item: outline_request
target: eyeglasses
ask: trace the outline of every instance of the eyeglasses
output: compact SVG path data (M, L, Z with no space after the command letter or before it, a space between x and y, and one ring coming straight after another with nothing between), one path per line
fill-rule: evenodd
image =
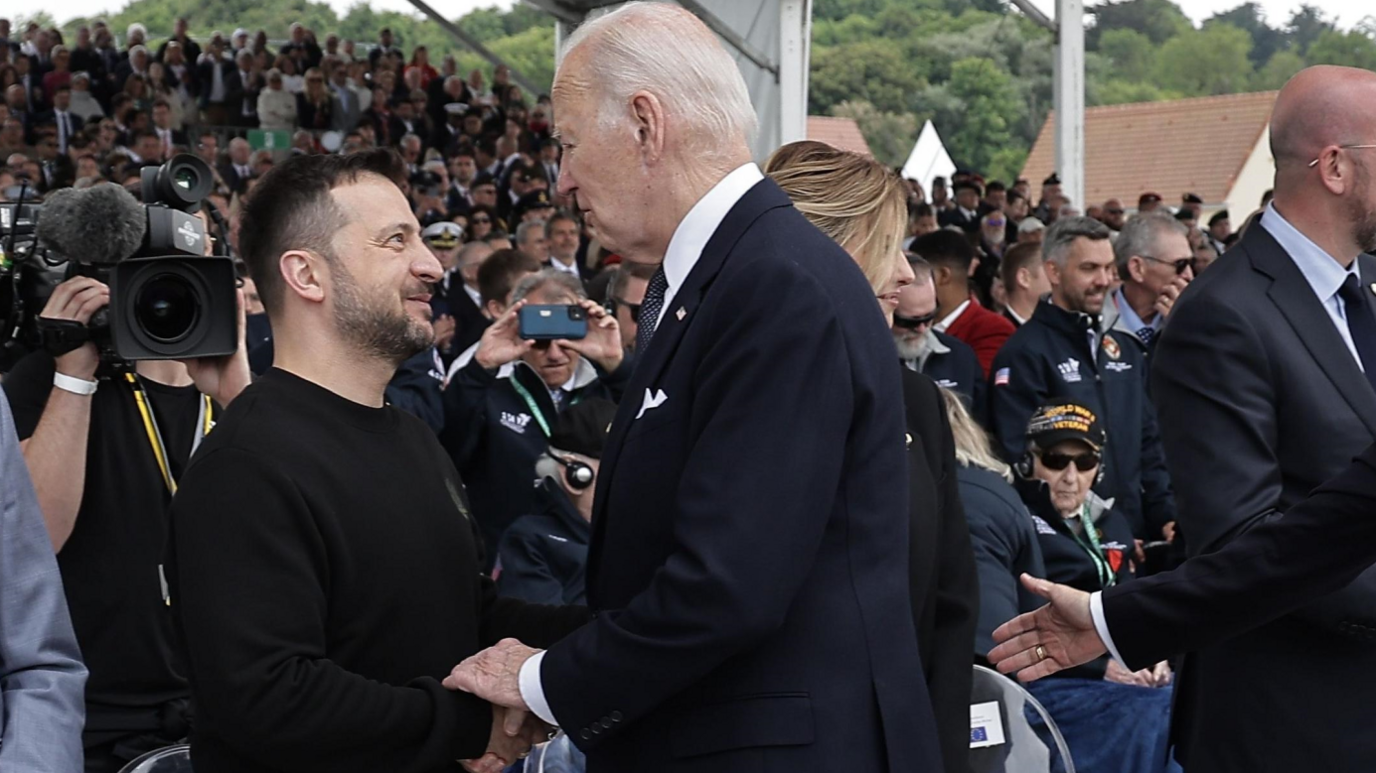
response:
M906 329L914 330L933 323L936 319L937 311L933 310L931 313L918 317L907 317L895 314L893 320L894 326Z
M1111 209L1105 209L1106 214L1113 215L1120 215L1125 214L1125 210L1121 208L1115 208Z
M639 319L641 304L633 304L619 297L612 297L618 307L623 307L627 309L632 322L639 324Z
M1049 470L1057 472L1065 470L1072 462L1078 471L1085 472L1091 471L1099 466L1102 457L1097 453L1085 453L1075 455L1044 452L1037 454L1043 466Z
M1342 145L1338 146L1338 149L1369 149L1376 148L1376 144L1355 144L1353 145ZM1316 158L1307 165L1308 168L1315 168L1320 162L1321 158Z
M1195 270L1197 263L1197 258L1192 257L1168 260L1160 259L1151 256L1143 255L1141 257L1150 261L1174 266L1176 275L1182 275L1188 267L1188 269Z
M1002 228L1006 226L1005 222L1001 219L992 219L986 221L985 226L992 228Z
M473 224L489 224L492 222L490 218L486 217L475 217L471 219Z

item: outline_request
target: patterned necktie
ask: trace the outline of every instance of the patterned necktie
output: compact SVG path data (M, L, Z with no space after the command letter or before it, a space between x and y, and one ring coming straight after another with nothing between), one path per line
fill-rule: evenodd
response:
M646 294L642 302L638 318L639 322L636 339L636 351L642 354L647 350L649 343L655 332L655 328L664 304L665 295L668 285L667 279L662 264L653 276L648 285Z
M1355 274L1349 274L1338 292L1343 302L1348 329L1364 369L1367 380L1376 388L1376 319L1369 308L1359 281Z
M1148 326L1144 326L1137 331L1137 335L1147 347L1150 347L1157 334L1155 328Z

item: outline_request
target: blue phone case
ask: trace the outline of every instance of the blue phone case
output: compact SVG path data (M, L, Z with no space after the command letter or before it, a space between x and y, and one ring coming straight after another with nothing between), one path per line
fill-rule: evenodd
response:
M523 340L552 340L556 339L577 340L585 338L588 331L586 310L577 305L530 305L522 308L519 313L520 335Z

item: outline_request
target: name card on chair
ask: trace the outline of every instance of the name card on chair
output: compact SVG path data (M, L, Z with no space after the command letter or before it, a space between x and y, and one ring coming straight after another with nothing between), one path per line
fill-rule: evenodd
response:
M999 703L994 701L972 705L970 709L971 717L971 734L970 749L981 748L1001 745L1006 742Z

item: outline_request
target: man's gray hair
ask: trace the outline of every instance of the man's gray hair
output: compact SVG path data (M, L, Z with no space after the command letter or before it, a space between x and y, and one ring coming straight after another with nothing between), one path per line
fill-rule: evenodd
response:
M1086 238L1094 241L1109 240L1112 233L1108 227L1099 221L1092 218L1080 216L1058 218L1045 232L1042 248L1043 260L1053 262L1061 267L1065 266L1071 245L1079 238Z
M934 267L925 259L913 253L907 253L906 258L915 275L913 282L914 285L923 285L934 282Z
M736 63L706 26L689 12L671 3L631 2L580 26L570 37L564 49L565 57L581 46L588 46L597 67L597 78L590 81L601 101L599 120L604 130L628 120L630 96L643 89L656 95L670 116L687 124L696 149L710 158L731 152L734 138L750 144L759 125L743 78Z
M1162 256L1157 254L1160 237L1171 232L1188 237L1188 228L1173 216L1160 210L1137 214L1125 223L1114 243L1115 262L1120 277L1125 280L1129 279L1128 264L1132 257L1151 257L1163 260L1174 260L1185 256Z
M545 225L544 221L538 220L521 223L517 228L515 234L517 244L522 245L526 243L532 234L544 232Z
M518 283L512 293L512 304L522 300L548 286L553 285L551 290L569 296L576 302L587 299L586 292L580 280L571 274L552 268L546 268L535 274L527 276Z

